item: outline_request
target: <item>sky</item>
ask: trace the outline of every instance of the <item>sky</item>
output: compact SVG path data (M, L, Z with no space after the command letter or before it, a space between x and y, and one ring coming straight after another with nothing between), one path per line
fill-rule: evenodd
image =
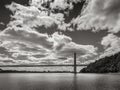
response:
M118 0L0 0L0 65L11 65L36 64L69 64L73 63L73 53L76 52L77 54L77 64L85 63L99 59L108 56L113 55L118 52L120 52L120 5L119 7L120 1Z

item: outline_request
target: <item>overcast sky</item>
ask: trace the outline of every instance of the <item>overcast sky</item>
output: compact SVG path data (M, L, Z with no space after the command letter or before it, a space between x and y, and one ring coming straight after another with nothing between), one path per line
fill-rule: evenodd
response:
M120 5L120 1L118 0L63 0L0 0L0 31L1 29L0 36L0 65L17 64L68 64L73 63L73 53L76 52L77 54L77 63L83 63L87 61L95 60L96 58L100 58L114 54L120 51Z

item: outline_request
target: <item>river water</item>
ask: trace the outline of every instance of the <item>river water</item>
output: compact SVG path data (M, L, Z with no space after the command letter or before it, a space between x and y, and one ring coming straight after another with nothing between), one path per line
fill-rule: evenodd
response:
M0 90L120 90L120 75L118 74L79 74L75 75L71 73L1 73L0 76Z

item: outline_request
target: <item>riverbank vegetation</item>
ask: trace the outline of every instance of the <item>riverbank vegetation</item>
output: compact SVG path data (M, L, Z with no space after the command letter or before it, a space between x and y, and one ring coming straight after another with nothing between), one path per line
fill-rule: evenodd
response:
M93 63L89 64L85 69L84 67L81 71L80 69L80 73L110 73L114 72L112 73L116 72L120 72L120 52L116 54L108 57L103 58L98 60Z

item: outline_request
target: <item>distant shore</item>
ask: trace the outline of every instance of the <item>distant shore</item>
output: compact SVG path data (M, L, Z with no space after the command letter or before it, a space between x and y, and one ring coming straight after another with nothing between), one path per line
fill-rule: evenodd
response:
M1 70L0 73L75 73L71 71L22 71L10 70Z
M94 62L90 64L86 67L80 70L80 73L119 73L120 71L120 52L118 53L117 53L108 57L100 58L102 59L97 60Z

